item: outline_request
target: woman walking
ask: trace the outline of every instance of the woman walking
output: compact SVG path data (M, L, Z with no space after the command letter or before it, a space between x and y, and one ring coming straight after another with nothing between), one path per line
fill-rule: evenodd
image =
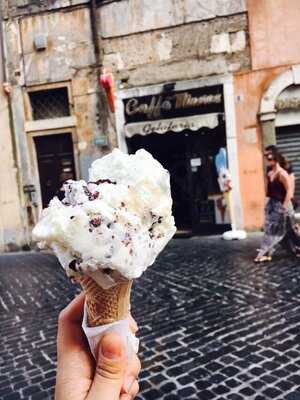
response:
M295 234L295 225L293 207L291 201L293 194L293 186L288 173L280 164L282 157L276 148L272 148L272 150L267 150L265 155L268 163L267 176L267 193L268 201L265 208L265 220L264 235L259 252L254 261L259 262L271 261L272 257L277 245L284 240L285 245L297 256L300 256L300 237Z
M275 145L270 145L265 148L265 156L269 155L267 154L272 154L272 152L276 152L279 156L279 163L282 168L286 170L289 176L291 184L291 188L292 196L291 200L294 210L296 210L299 205L298 201L295 197L295 176L292 164L291 163L282 153L280 153ZM268 165L267 169L267 173L272 169Z

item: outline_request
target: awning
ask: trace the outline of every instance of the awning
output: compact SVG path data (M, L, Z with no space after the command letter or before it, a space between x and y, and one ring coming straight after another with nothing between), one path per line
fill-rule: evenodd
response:
M219 122L219 118L218 118L220 114L216 113L205 114L179 118L150 121L145 121L136 123L132 123L125 125L125 136L129 138L137 134L143 135L144 136L153 133L163 134L170 131L175 132L181 132L185 130L189 130L196 131L202 128L206 128L213 129L218 126Z

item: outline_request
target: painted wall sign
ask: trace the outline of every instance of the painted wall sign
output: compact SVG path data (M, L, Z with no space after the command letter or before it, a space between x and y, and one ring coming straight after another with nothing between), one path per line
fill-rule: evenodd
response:
M149 121L172 118L189 116L210 113L220 113L224 112L222 86L213 86L182 91L163 93L156 95L129 98L124 100L125 116L126 123L131 123L149 120Z
M282 110L295 109L299 110L300 108L300 98L296 97L291 97L293 98L289 98L277 99L275 107L276 107L276 110Z

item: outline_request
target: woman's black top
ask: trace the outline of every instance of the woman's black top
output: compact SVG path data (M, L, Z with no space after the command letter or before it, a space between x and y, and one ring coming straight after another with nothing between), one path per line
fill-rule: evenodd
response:
M280 178L276 177L271 181L271 180L268 174L267 195L267 197L278 200L279 201L282 203L283 203L286 196L286 190L283 184L279 179Z

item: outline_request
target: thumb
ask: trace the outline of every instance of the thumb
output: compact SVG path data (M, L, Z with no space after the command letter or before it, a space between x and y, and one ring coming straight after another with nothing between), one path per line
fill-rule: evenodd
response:
M97 364L94 378L88 398L90 400L119 400L122 385L126 362L124 353L124 346L122 340L118 334L112 332L105 335L102 339L99 346Z

